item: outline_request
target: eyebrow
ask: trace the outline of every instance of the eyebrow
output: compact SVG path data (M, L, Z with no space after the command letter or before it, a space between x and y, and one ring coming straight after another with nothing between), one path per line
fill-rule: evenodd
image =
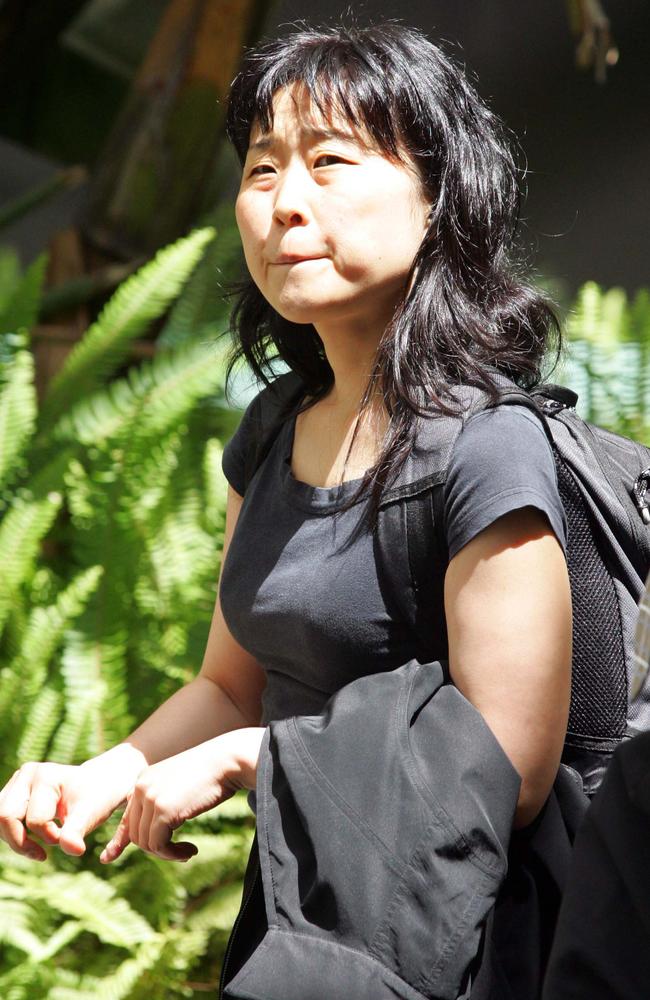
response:
M360 140L352 133L333 128L326 128L310 126L302 126L301 131L302 135L312 140L333 139L337 139L348 142L357 142ZM278 140L273 137L269 134L261 138L249 146L249 152L268 149L277 144Z

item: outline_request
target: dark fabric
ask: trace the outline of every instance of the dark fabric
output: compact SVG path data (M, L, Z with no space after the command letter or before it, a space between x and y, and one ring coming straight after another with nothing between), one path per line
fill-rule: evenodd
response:
M320 716L292 718L271 724L262 744L258 769L258 831L269 931L236 975L230 971L224 997L260 1000L458 1000L537 1000L559 899L568 867L571 842L586 803L578 776L562 767L544 811L532 825L510 837L520 779L481 716L452 685L444 684L442 665L411 662L394 671L358 679L332 698Z
M243 882L242 900L238 917L231 932L224 957L219 993L219 1000L223 997L224 983L233 978L248 960L253 952L260 944L267 930L266 914L260 868L257 832L252 843Z
M294 479L290 465L295 419L287 420L248 486L221 578L221 601L226 622L238 642L253 654L266 671L268 681L263 696L263 723L293 715L318 713L332 694L357 677L394 668L421 653L413 622L417 613L426 617L428 609L419 607L408 575L403 579L396 564L378 562L376 539L366 530L350 541L365 506L361 502L345 512L339 508L357 489L358 480L330 489L309 486ZM565 526L556 483L552 453L540 424L523 408L513 407L469 418L451 455L444 524L455 552L495 518L530 503L545 513L563 545ZM239 492L245 479L247 450L256 446L260 436L260 414L268 389L249 406L239 430L225 449L223 467L230 482ZM406 473L423 484L439 460L434 448L420 452L417 443ZM430 421L421 436L446 439L447 424ZM397 503L400 508L409 503L413 482L405 482ZM407 549L397 510L397 521L386 522L399 533L398 546ZM440 578L440 595L445 564L433 568ZM399 608L393 599L396 591L404 604ZM429 609L432 622L441 608ZM269 421L274 417L266 399ZM293 376L287 384L294 392Z
M258 766L258 834L269 931L249 961L227 985L225 997L306 998L313 1000L386 1000L390 998L455 1000L467 987L488 914L505 873L507 848L521 780L479 713L452 685L444 685L441 665L410 662L393 671L360 678L336 694L319 716L291 718L272 723L262 744Z
M280 733L324 723L330 705L372 676L373 682L357 714L350 713L336 743L321 741L317 767L338 771L337 786L345 779L361 784L348 799L358 804L362 825L377 803L383 803L380 838L397 853L408 850L417 829L417 811L408 813L409 796L394 779L405 766L390 742L398 727L386 723L379 692L397 681L400 667L419 655L421 626L441 628L429 646L446 648L441 591L447 553L431 568L437 579L423 603L414 572L420 552L406 519L428 493L432 519L420 518L457 551L501 514L531 504L543 511L564 546L565 526L550 446L540 425L527 410L517 407L469 417L425 419L399 480L386 495L375 536L364 532L351 539L364 505L358 503L345 513L340 508L358 486L356 481L331 490L296 482L290 468L294 418L284 420L258 467L250 456L283 406L281 391L273 404L267 390L252 403L224 456L224 472L244 500L220 584L223 611L234 637L255 655L267 672L263 721ZM481 822L499 814L509 783L495 786L505 759L479 754L472 779L462 767L482 745L486 726L475 710L464 728L451 710L441 729L448 740L412 741L407 759L444 782L445 821L427 832L422 853L414 862L421 879L395 907L395 927L387 925L378 953L356 960L341 950L337 962L331 950L332 936L341 948L349 914L336 894L337 879L345 875L344 895L352 890L356 924L363 935L385 914L391 892L375 854L344 819L307 799L292 805L302 757L294 752L289 773L290 799L284 796L287 758L274 762L271 809L281 802L271 829L275 838L295 837L288 846L298 859L298 894L274 907L292 924L290 931L272 925L239 977L232 996L317 1000L315 983L331 988L332 969L341 970L328 997L372 997L439 996L430 990L469 989L480 965L483 996L503 1000L494 983L514 981L515 1000L532 1000L525 990L539 979L546 947L540 925L552 917L540 871L513 880L494 920L494 940L519 931L534 954L523 987L484 927L506 868L480 878L460 845L481 831ZM438 979L422 970L410 981L404 970L419 960L440 965ZM306 941L292 923L303 907L317 940ZM291 877L295 867L288 857L277 872L277 885ZM459 693L447 685L437 701L434 715ZM501 841L502 856L510 833L511 811ZM423 707L420 732L427 732L428 711ZM268 851L276 867L283 848ZM393 969L381 956L394 954ZM477 827L475 808L484 809ZM519 928L525 910L530 922ZM301 841L307 821L307 846Z
M543 996L547 1000L646 1000L650 994L650 736L649 732L623 743L615 752L601 787L593 800L577 837L553 945Z
M522 407L514 406L491 409L472 415L464 425L453 450L445 488L445 526L450 560L469 541L498 518L511 510L528 505L536 507L545 513L556 535L564 546L566 539L566 519L559 499L555 466L550 445L542 425L536 416Z
M471 991L471 1000L539 1000L563 892L571 865L572 846L585 814L588 801L584 793L579 775L570 768L561 767L546 805L535 821L526 828L512 833L508 858L508 873L502 885L487 929L484 959Z

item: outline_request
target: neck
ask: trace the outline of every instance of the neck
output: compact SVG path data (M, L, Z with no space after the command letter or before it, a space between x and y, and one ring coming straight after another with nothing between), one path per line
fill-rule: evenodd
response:
M350 413L356 412L374 370L377 348L385 325L359 322L342 321L331 325L317 325L316 328L324 346L325 354L334 374L334 384L327 397L328 402L342 412Z

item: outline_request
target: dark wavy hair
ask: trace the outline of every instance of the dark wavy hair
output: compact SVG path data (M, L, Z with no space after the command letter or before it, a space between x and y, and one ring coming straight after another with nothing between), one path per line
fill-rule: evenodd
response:
M373 522L384 487L394 480L411 448L420 415L426 412L459 413L454 387L462 383L480 387L496 398L495 372L500 372L528 389L541 380L541 367L552 341L560 352L560 326L551 302L522 277L513 252L520 205L518 170L506 129L478 95L453 59L416 29L391 21L370 27L309 29L301 24L290 36L268 41L249 51L231 87L226 122L227 133L243 165L253 123L267 133L273 126L273 96L282 88L297 83L303 86L326 121L336 112L370 135L384 155L415 165L426 197L432 205L429 226L414 259L401 298L379 344L375 369L360 407L365 408L379 385L390 419L378 462L365 474L355 499L371 486L370 515ZM274 311L249 276L237 288L231 326L237 347L230 366L243 357L263 384L272 382L274 361L281 358L302 380L311 405L329 392L334 376L314 326L289 322Z

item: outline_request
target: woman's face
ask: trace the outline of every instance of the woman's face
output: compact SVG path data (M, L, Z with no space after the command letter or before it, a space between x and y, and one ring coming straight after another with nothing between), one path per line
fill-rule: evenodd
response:
M360 134L355 135L345 118L324 121L302 87L280 90L274 99L273 131L264 135L254 125L236 204L236 215L248 268L261 293L281 316L296 323L324 324L345 319L363 323L387 323L403 290L406 277L425 231L429 207L414 169L389 159Z

